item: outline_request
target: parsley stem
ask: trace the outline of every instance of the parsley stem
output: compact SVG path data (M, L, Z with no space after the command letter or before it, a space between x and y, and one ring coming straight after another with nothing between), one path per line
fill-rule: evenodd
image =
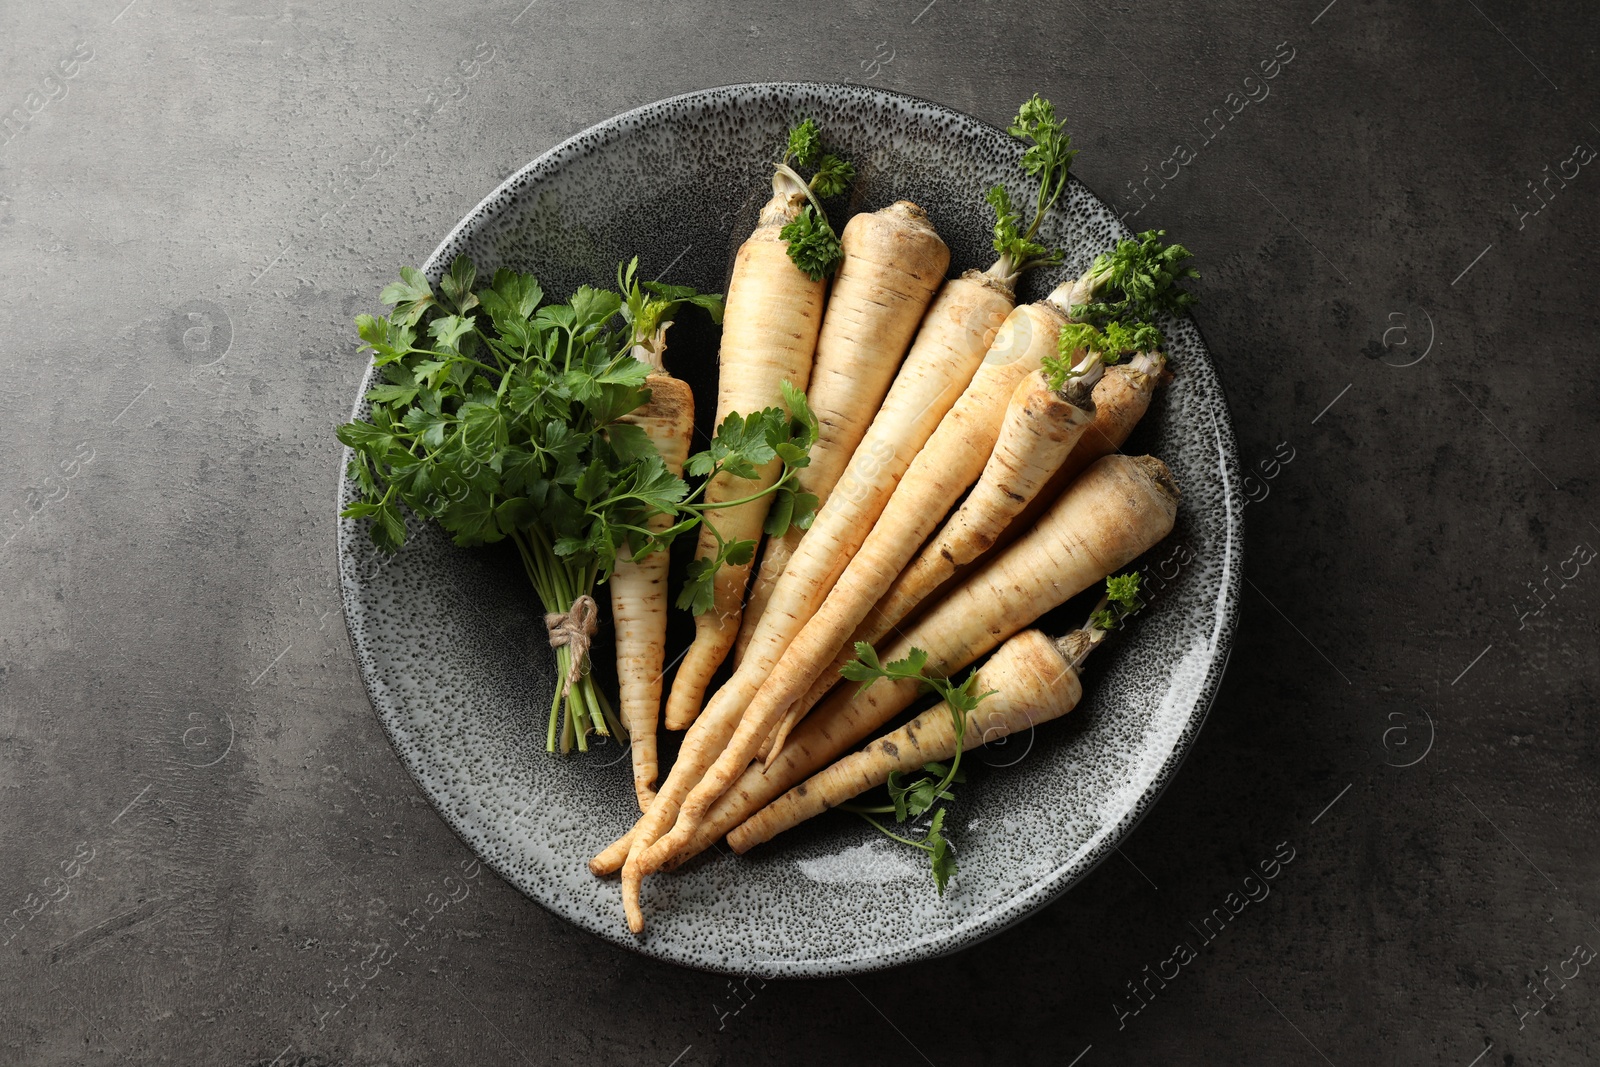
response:
M925 843L899 835L891 831L867 812L875 809L864 809L852 804L842 804L838 806L854 813L872 825L885 835L893 840L926 852L931 852L931 847Z
M427 349L414 349L415 352L432 356L449 361L459 361L476 367L492 375L501 373L501 369L497 367L491 367L477 360L458 353L443 352Z
M828 218L820 200L816 196L809 183L803 178L785 162L780 162L775 169L776 174L783 176L798 186L815 209L820 221L831 228Z
M790 467L786 464L782 475L771 485L757 492L738 499L698 505L691 509L699 513L712 510L731 507L752 501L775 492L794 479L796 468ZM702 489L711 482L710 477L701 485ZM711 477L715 478L715 470Z
M784 484L787 478L782 478L773 484L755 493L736 499L698 505L696 509L702 512L737 506L755 500L773 493Z
M871 806L851 804L841 804L840 807L859 814L895 814L895 809L893 805L887 805Z

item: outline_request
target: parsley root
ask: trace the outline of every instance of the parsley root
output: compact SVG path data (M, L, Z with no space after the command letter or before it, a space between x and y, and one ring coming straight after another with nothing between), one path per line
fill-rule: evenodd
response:
M803 391L808 384L822 319L827 276L837 264L838 242L821 211L814 183L825 193L841 191L854 173L834 156L823 156L816 176L808 184L788 163L809 165L820 151L815 124L808 119L790 132L789 148L772 177L773 196L760 214L757 227L737 252L728 289L720 352L717 419L720 424L729 412L758 410L783 401L782 383ZM775 482L780 468L775 459L743 476L721 472L705 490L705 504L719 509L702 527L695 557L698 567L715 569L710 604L696 604L696 635L677 672L667 703L665 717L667 729L684 730L700 711L706 687L736 641L754 549L774 500L771 496L754 496ZM799 517L791 505L783 525Z
M620 717L629 737L636 800L642 812L654 797L657 774L657 736L666 645L668 553L649 542L620 551L609 583L615 633ZM694 397L688 385L667 372L662 362L672 315L682 300L693 299L709 309L715 322L721 319L721 298L703 298L689 290L638 282L636 259L624 270L619 269L619 287L626 297L621 311L632 332L631 356L652 369L644 381L650 400L619 418L619 422L642 428L668 471L681 478L690 447L694 420ZM647 517L645 528L658 539L672 524L674 515L659 512Z
M842 233L843 259L833 285L818 341L807 399L821 429L808 466L798 474L798 486L823 505L866 432L949 266L950 252L916 204L901 200L877 212L856 214ZM783 537L769 537L743 616L733 661L738 664L783 570L805 531L792 525Z
M1130 361L1106 367L1092 394L1096 415L1066 459L1041 490L986 554L1001 550L1033 525L1038 518L1093 461L1120 451L1148 410L1156 388L1168 378L1165 356L1160 350L1136 354ZM867 620L857 639L876 642L916 606L899 602L905 588L898 579Z

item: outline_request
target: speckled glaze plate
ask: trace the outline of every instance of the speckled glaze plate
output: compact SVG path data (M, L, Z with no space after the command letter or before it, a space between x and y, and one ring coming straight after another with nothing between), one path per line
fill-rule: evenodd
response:
M343 595L353 645L375 710L405 765L444 818L483 860L538 903L601 937L683 965L737 974L817 976L872 970L954 951L1017 922L1072 886L1112 851L1159 795L1195 739L1222 678L1235 625L1242 559L1236 448L1224 396L1200 335L1187 320L1168 329L1175 381L1161 393L1126 451L1158 454L1175 473L1183 494L1177 529L1140 564L1162 579L1149 608L1086 667L1084 702L1070 717L969 756L973 769L951 821L961 871L941 900L919 855L890 843L855 817L833 812L741 858L715 852L646 885L647 933L636 940L625 930L617 881L591 878L585 861L630 827L636 815L626 754L615 744L563 759L542 750L555 670L532 591L509 553L455 548L437 528L412 521L410 541L392 561L373 556L361 524L340 520L339 549ZM789 122L810 115L858 169L848 213L909 199L924 207L953 251L951 272L988 265L991 218L981 192L998 180L1017 183L1018 145L998 129L933 103L857 85L765 84L712 89L665 100L605 121L545 153L507 180L462 220L429 258L424 270L434 280L459 251L470 254L483 274L502 264L534 272L550 294L612 281L618 261L639 254L642 274L717 292L768 191L770 162ZM1026 278L1018 302L1037 299L1128 231L1099 199L1076 182L1043 233L1068 253L1060 268ZM669 340L668 365L694 387L705 426L715 405L716 335L698 316L683 315ZM1049 633L1080 623L1089 605L1081 597L1044 621ZM684 647L693 629L679 620L668 657ZM596 647L602 672L611 645L604 629Z

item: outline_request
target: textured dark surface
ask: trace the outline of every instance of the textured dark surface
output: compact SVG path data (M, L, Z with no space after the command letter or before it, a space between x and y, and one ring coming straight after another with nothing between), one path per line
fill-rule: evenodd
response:
M1582 4L1362 3L1091 9L908 3L803 14L793 5L676 9L541 0L478 11L113 1L0 10L0 106L32 117L0 135L0 406L6 428L0 533L0 917L19 911L0 938L0 1062L307 1064L896 1062L1486 1064L1593 1062L1598 973L1573 946L1600 944L1595 921L1596 584L1593 486L1595 172L1550 181L1541 213L1529 187L1600 136L1591 122L1597 16ZM333 554L334 424L362 373L346 324L401 262L416 261L495 182L561 138L624 108L705 84L779 78L876 81L997 121L1036 88L1073 115L1087 184L1201 252L1201 322L1221 368L1248 463L1294 454L1247 509L1249 583L1230 676L1189 763L1122 852L1044 914L960 956L851 980L773 983L737 998L725 980L651 963L569 927L472 864L396 761L364 698L338 612ZM1260 862L1295 856L1209 943L1196 930ZM1127 182L1158 173L1180 139L1194 155L1142 211ZM1183 940L1196 952L1140 1012L1126 985L1164 967ZM1285 40L1295 57L1266 84L1243 80ZM1201 120L1263 91L1208 141ZM447 81L482 41L494 51L466 83Z

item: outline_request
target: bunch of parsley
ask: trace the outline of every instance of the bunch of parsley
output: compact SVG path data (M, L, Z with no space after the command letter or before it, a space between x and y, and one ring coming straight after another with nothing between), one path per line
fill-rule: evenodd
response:
M641 558L701 523L710 507L665 465L644 430L619 419L650 399L645 383L652 367L629 354L637 332L657 328L679 302L696 302L720 318L720 301L677 287L638 285L625 274L629 295L582 285L566 302L548 302L534 276L502 268L481 288L473 264L462 255L435 287L409 266L380 296L394 310L387 316L358 315L357 330L383 381L369 391L370 416L338 427L337 437L352 450L348 470L359 496L341 515L370 521L370 537L379 548L393 553L407 540L405 512L436 522L464 547L511 540L547 613L565 613L610 576L620 550ZM795 471L806 464L817 427L801 393L788 390L789 412L777 407L743 417L730 414L708 451L689 458L688 470L711 477L723 470L740 472L782 457L785 470L771 490L787 501L781 518L807 524L816 502L793 491ZM588 734L621 735L621 726L586 669L567 693L557 685L546 743L554 751L559 724L562 751L586 748ZM652 534L647 521L655 514L672 515L674 522L664 533ZM566 647L556 649L558 678L565 678L572 662ZM740 541L718 559L725 560L744 550Z

